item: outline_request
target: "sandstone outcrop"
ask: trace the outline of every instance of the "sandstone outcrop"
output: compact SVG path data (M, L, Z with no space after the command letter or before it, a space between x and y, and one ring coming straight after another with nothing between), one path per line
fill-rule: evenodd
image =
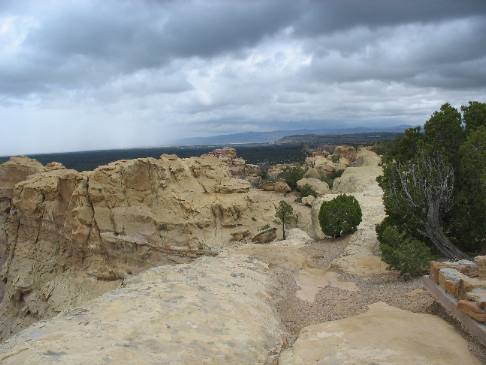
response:
M316 199L313 195L309 195L307 196L302 198L302 203L307 206L312 207L313 204Z
M478 360L469 353L466 341L455 331L454 327L438 317L428 314L418 314L392 307L384 303L376 303L371 305L366 313L340 320L328 322L310 326L303 329L293 347L287 350L281 355L279 365L315 364L330 365L335 364L352 365L352 364L433 365L480 364Z
M257 165L251 164L247 164L243 158L238 157L235 149L230 147L226 147L222 148L216 149L206 154L209 156L216 157L221 161L225 162L228 167L231 174L236 177L240 178L244 178L253 181L261 175L261 168Z
M248 181L234 179L225 162L210 156L196 158L180 159L173 155L163 155L160 159L148 158L114 162L90 172L78 172L60 167L36 174L14 186L12 205L6 224L8 240L6 260L1 274L5 283L5 294L0 313L4 321L0 338L4 337L37 320L55 315L61 311L77 305L119 285L125 276L155 265L187 262L202 255L214 255L227 243L240 239L249 239L257 232L257 228L272 222L279 197L269 193L251 191Z
M383 274L387 272L387 266L381 259L379 255L378 241L376 235L375 226L383 220L385 215L382 199L382 192L376 181L376 177L382 172L379 166L380 158L373 152L366 149L361 149L357 156L364 165L359 167L350 167L345 170L345 176L347 170L353 170L353 182L360 182L357 184L348 184L346 177L343 183L347 187L346 192L351 194L359 201L363 215L362 221L355 233L349 237L349 243L346 248L343 255L332 262L331 267L339 271L354 275L366 276L368 275ZM318 214L323 201L327 201L335 198L338 194L334 193L325 195L316 199L313 203L311 211L312 227L310 231L312 235L315 239L324 239L325 237L320 226Z
M327 183L318 179L312 178L304 178L297 181L297 188L302 189L305 185L309 185L318 195L323 195L329 193L330 191L329 187Z
M6 258L7 242L7 237L5 224L12 205L12 199L15 185L32 175L44 171L44 166L37 161L24 156L19 156L17 157L12 157L6 162L0 165L0 268ZM3 282L0 282L0 301L3 296Z
M122 288L107 293L93 301L47 321L39 322L0 345L0 363L7 365L34 364L116 364L120 365L145 364L189 364L273 364L284 343L285 334L269 301L269 297L275 285L268 273L267 265L241 255L214 258L206 257L193 262L175 267L164 266L151 269L126 281Z
M356 149L351 146L336 146L332 154L327 151L315 151L311 156L307 157L305 163L308 168L306 175L306 177L311 177L318 178L324 175L331 175L339 171L342 171L355 162L358 157Z
M0 200L11 199L13 195L14 186L19 182L24 180L29 176L44 171L44 166L36 160L23 156L19 156L17 157L12 157L6 162L0 165Z
M269 228L262 231L258 233L252 238L252 242L257 243L267 243L271 242L275 240L277 236L277 229L273 227L274 228Z
M382 175L382 169L380 165L380 157L373 152L365 148L361 148L357 154L357 159L354 165L345 169L341 177L335 179L333 183L333 192L338 193L366 193L372 195L381 195L382 193L380 188L376 183L376 177Z
M282 193L284 194L289 192L292 190L287 183L286 183L282 181L277 181L274 185L274 189L273 189L275 192Z

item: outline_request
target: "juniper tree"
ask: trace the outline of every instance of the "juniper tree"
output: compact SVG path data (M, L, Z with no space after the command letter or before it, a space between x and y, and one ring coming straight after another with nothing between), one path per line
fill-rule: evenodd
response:
M283 239L286 240L285 225L288 221L293 215L293 209L291 205L286 202L282 200L281 202L280 200L279 206L276 212L275 216L279 223L282 224Z

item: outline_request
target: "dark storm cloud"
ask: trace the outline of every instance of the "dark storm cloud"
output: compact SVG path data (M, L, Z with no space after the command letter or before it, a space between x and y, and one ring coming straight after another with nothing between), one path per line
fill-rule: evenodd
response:
M4 94L17 94L46 91L58 88L70 88L98 85L114 77L141 69L161 67L175 59L193 57L207 58L223 53L232 53L253 46L267 37L273 36L285 28L292 29L296 37L308 37L318 56L327 43L319 40L320 36L341 32L341 42L333 47L340 53L353 52L368 45L367 40L347 38L345 32L356 27L372 29L412 23L429 23L486 15L486 0L410 0L406 1L388 0L292 1L288 0L246 1L123 1L25 2L2 2L3 11L15 16L32 16L35 23L24 39L16 59L0 67L0 92ZM463 61L484 56L485 18L478 18L483 25L477 26L463 39L455 39L454 46L450 46L452 40L444 39L415 55L418 59L412 61L418 65L435 66L434 57L441 63ZM393 74L384 69L384 79L402 78L402 69ZM359 67L347 76L360 71L360 78L375 77L380 78L380 74L362 74Z
M404 0L343 0L339 1L327 0L322 1L316 0L310 0L306 5L299 20L295 23L299 32L319 34L348 29L356 26L371 27L387 26L421 22L425 23L486 14L486 2L482 0Z
M97 132L76 148L144 145L162 143L183 133L201 133L288 128L293 123L305 125L303 121L361 124L374 120L383 123L419 123L445 100L457 105L472 99L486 100L486 0L185 0L181 1L169 0L1 0L0 5L0 114L4 128L13 133L48 124L72 137L56 148L49 136L45 136L45 146L35 145L37 150L62 149L75 142L80 130L87 126ZM105 138L104 131L120 128L114 140ZM17 144L0 146L4 151L17 150ZM35 141L42 141L43 129L38 129ZM138 132L138 123L144 123L143 133Z

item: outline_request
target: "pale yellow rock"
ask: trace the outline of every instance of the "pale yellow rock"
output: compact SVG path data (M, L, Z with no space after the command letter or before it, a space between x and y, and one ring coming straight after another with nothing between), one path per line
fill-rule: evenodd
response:
M382 174L382 169L379 165L380 159L375 153L365 148L361 148L358 152L355 166L346 168L342 176L334 180L332 189L334 193L365 193L369 195L380 195L383 193L376 182L376 177Z
M320 290L328 286L348 291L359 291L359 289L354 282L350 282L342 281L337 273L330 271L314 268L307 267L299 271L296 282L299 288L296 293L297 298L309 302L314 302L316 296Z
M280 193L287 193L291 191L291 189L288 184L282 181L277 181L274 185L274 191Z
M369 310L365 313L340 320L323 323L306 327L302 329L296 341L290 349L284 351L280 358L279 365L305 365L309 364L332 365L359 365L363 364L386 365L480 365L479 361L470 354L467 343L454 327L440 318L429 314L418 314L392 307L384 303L376 303L369 306Z
M267 265L241 255L231 257L203 258L186 265L157 267L129 279L122 288L109 292L89 303L47 321L40 322L23 331L0 345L0 364L5 365L41 364L46 365L76 365L111 363L119 365L204 364L272 364L283 345L285 334L269 300L274 284L268 273Z
M14 186L19 182L25 180L29 176L36 173L44 171L43 165L37 161L24 156L15 156L17 157L12 157L6 162L0 165L0 199L5 198L12 198Z
M363 165L362 167L349 167L346 171L350 169L355 169L356 176L364 176L365 185L363 188L349 185L350 188L358 188L349 192L358 200L362 211L362 221L355 233L344 239L349 239L349 243L346 247L342 256L336 259L331 263L331 267L336 270L345 272L354 275L364 276L388 273L387 269L388 265L381 260L378 241L376 235L375 226L383 220L385 215L382 199L382 192L376 181L376 177L381 173L381 168L379 168L380 158L373 152L366 149L360 149L358 153L358 157ZM323 202L331 200L339 195L337 194L328 194L315 200L312 207L311 212L312 229L310 231L314 239L326 239L320 226L318 215Z
M302 198L302 203L307 206L312 207L313 204L316 199L314 196L310 195Z
M309 185L318 195L324 195L330 192L330 191L329 187L327 183L318 179L312 178L304 178L298 181L297 182L297 188L302 189L305 185Z
M230 242L255 235L260 227L273 222L278 202L285 198L280 194L251 190L248 181L233 178L225 161L210 156L182 159L172 155L162 155L160 159L146 158L113 162L89 172L79 172L62 168L36 173L26 180L17 183L12 198L12 206L5 225L8 236L6 259L2 274L6 281L4 299L0 307L2 322L0 338L5 337L40 318L47 318L91 298L120 283L126 273L138 272L154 265L184 263L203 255L214 255ZM300 227L306 227L309 219L304 207L291 201L296 199L289 196L288 201L294 205ZM87 285L78 284L79 294L67 289L75 276ZM93 277L100 282L99 289L93 287ZM248 231L241 238L237 231ZM57 295L43 295L50 292ZM109 286L107 280L113 281Z

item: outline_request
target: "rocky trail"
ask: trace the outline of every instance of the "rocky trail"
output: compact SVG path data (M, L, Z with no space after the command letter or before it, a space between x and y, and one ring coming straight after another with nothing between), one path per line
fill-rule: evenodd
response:
M419 280L404 281L388 270L378 255L375 226L384 216L381 194L375 178L381 172L378 155L361 149L356 166L349 167L335 182L333 191L317 199L311 207L295 202L295 195L253 189L228 175L222 166L209 158L184 160L164 156L160 161L120 162L101 169L90 175L55 169L44 176L49 184L49 194L42 194L44 211L57 213L30 213L38 202L31 198L44 188L41 176L25 183L9 203L19 208L8 222L21 226L15 246L10 245L8 261L13 269L5 275L7 294L0 308L13 334L0 344L0 364L128 365L133 364L244 364L291 365L304 364L445 365L486 363L486 350L466 335L440 311ZM364 218L356 233L341 239L326 239L318 227L317 213L323 199L328 200L343 192L352 194L359 200ZM87 241L92 251L80 262L72 261L77 245L40 265L35 260L50 252L54 222L44 217L70 215L67 204L59 204L53 190L56 183L81 181L77 187L69 186L63 196L74 191L80 204L72 208L74 220L64 222L65 245L78 244L81 248ZM296 228L289 229L286 240L260 244L234 239L221 244L225 237L244 238L255 233L258 227L271 221L275 206L281 198L291 203L299 216ZM35 227L41 233L36 256L29 254L33 246L26 237ZM149 267L162 253L152 250L160 241L167 253L164 266ZM107 250L118 259L109 272L99 272L105 267ZM78 234L86 231L82 242L70 239L67 228L72 226ZM143 184L142 175L146 169L150 177L146 190L129 191ZM86 209L86 201L91 201L88 219L78 219L81 209ZM178 243L178 247L167 247L165 236ZM156 174L163 176L164 187L158 186ZM187 247L182 245L184 236L192 238ZM116 276L120 267L128 271L127 275ZM157 205L161 195L167 203L165 207ZM176 220L169 214L162 215L168 205ZM142 239L151 241L151 246L139 244ZM116 179L125 181L121 189ZM82 184L90 180L88 189ZM91 222L99 222L95 229Z

